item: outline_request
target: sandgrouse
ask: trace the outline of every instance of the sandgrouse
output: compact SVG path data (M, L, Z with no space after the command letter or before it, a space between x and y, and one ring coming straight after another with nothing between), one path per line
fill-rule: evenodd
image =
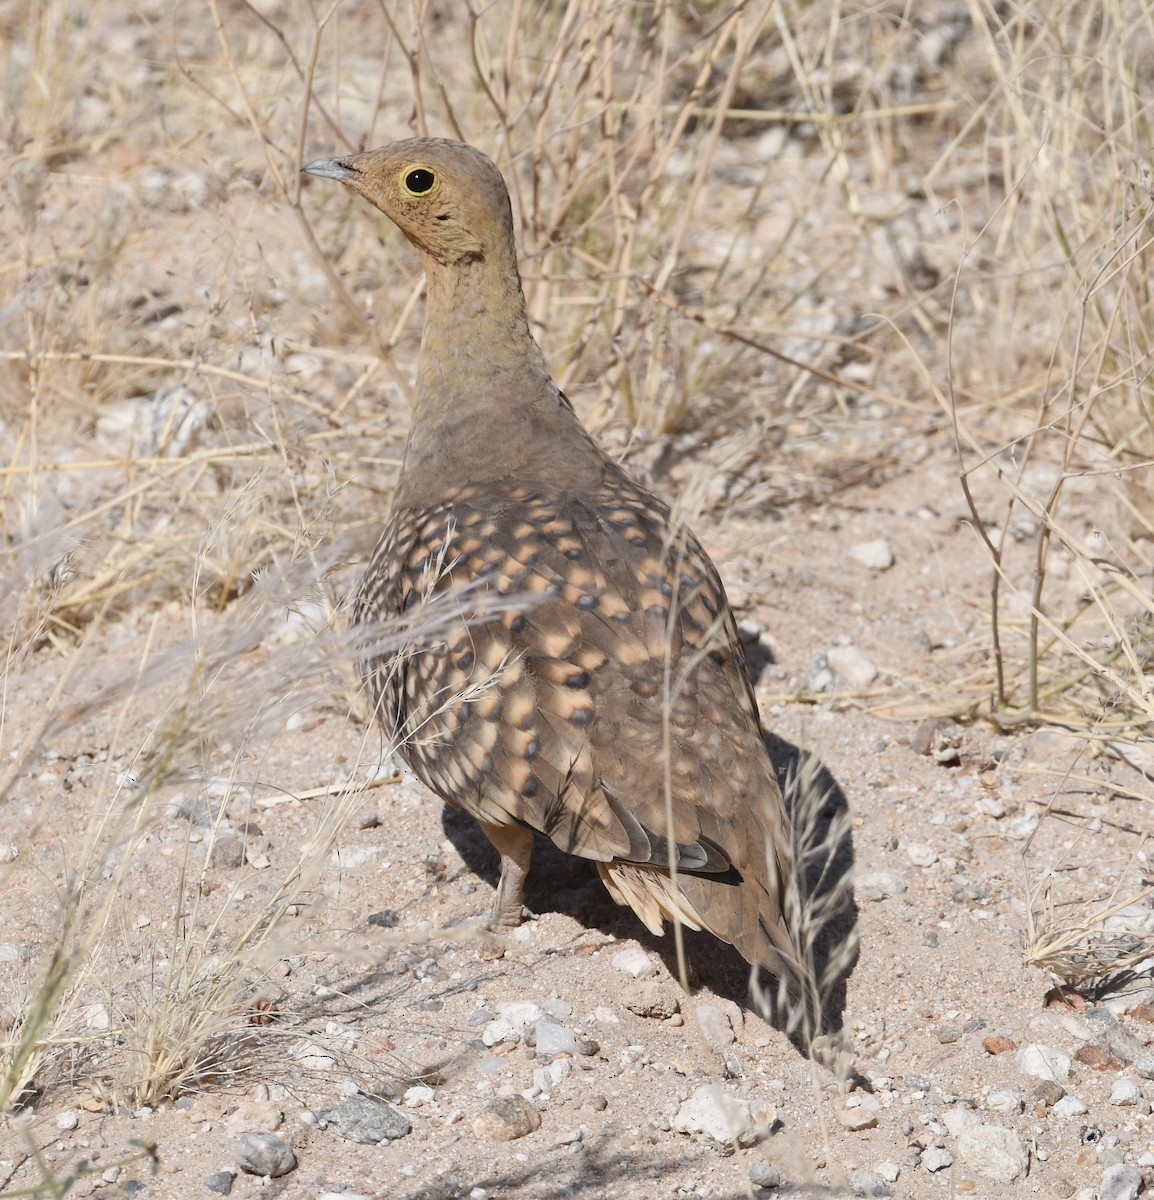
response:
M388 216L420 253L427 278L427 307L412 421L390 517L355 596L354 619L362 624L399 618L431 594L460 596L460 619L395 654L367 660L364 671L381 722L411 769L443 800L473 815L502 857L491 922L496 928L518 925L535 830L566 852L592 860L615 901L629 905L656 935L667 917L710 932L735 946L746 960L782 974L791 946L781 898L790 857L787 819L775 773L761 738L758 711L738 632L717 572L698 540L596 445L555 383L529 328L517 264L510 201L502 176L492 160L464 143L422 137L353 156L314 160L303 171L342 182Z

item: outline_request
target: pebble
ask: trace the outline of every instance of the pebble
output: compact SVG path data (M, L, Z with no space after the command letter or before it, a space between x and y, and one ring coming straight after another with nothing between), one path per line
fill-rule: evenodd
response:
M236 869L243 865L245 858L245 845L241 838L231 834L215 837L209 857L210 866L221 869Z
M1021 1096L1009 1089L997 1089L990 1092L987 1098L987 1106L989 1110L1000 1115L1009 1116L1017 1115L1023 1110L1024 1102Z
M435 1101L435 1089L426 1085L412 1085L404 1091L403 1101L406 1107L415 1108Z
M712 1005L700 1004L693 1010L698 1026L710 1047L719 1052L736 1041L736 1036L729 1020L722 1010Z
M1111 1166L1104 1173L1099 1191L1099 1200L1136 1200L1143 1185L1143 1174L1137 1167L1130 1164L1119 1163Z
M779 1187L782 1182L782 1177L779 1171L769 1163L757 1162L749 1166L749 1181L755 1187L768 1190Z
M887 1182L879 1175L874 1172L863 1169L856 1169L849 1172L849 1182L854 1196L861 1197L887 1197L891 1195L891 1190Z
M856 689L864 689L874 682L879 673L877 668L857 646L851 645L832 647L825 654L827 666L850 687Z
M79 1124L79 1114L74 1110L68 1109L59 1113L55 1119L55 1124L58 1129L65 1132L75 1130Z
M1002 1126L984 1124L972 1114L964 1113L965 1121L952 1122L950 1118L964 1116L960 1109L946 1115L945 1124L956 1137L956 1148L961 1159L980 1175L1000 1183L1012 1183L1024 1176L1029 1167L1030 1158L1027 1144L1016 1131Z
M903 876L893 871L876 871L862 874L856 878L854 889L856 898L863 902L878 902L902 894L907 890L908 884Z
M1067 1093L1062 1086L1051 1080L1043 1080L1033 1089L1033 1094L1036 1099L1048 1106L1056 1105Z
M1055 1048L1041 1043L1029 1043L1018 1052L1018 1066L1021 1073L1037 1078L1059 1083L1069 1078L1072 1065L1070 1057L1062 1053Z
M653 962L650 957L640 946L633 945L623 949L612 957L611 962L613 967L629 974L636 979L649 978L657 974L657 966Z
M925 868L932 866L938 861L938 854L931 845L923 843L909 843L906 848L906 853L909 860L914 866Z
M837 1121L846 1129L852 1131L859 1131L876 1127L878 1123L878 1115L875 1109L864 1106L841 1109L837 1114Z
M1154 1079L1154 1055L1147 1054L1139 1057L1134 1061L1133 1067L1137 1074L1146 1079Z
M1062 1118L1070 1118L1083 1115L1088 1112L1088 1106L1080 1097L1069 1095L1057 1101L1053 1106L1053 1114Z
M537 1130L541 1124L541 1115L532 1102L519 1095L508 1097L500 1097L487 1107L473 1122L473 1131L476 1136L488 1141L504 1142L519 1139Z
M933 1173L951 1166L954 1158L945 1149L937 1147L930 1147L923 1150L920 1155L920 1163L928 1172Z
M540 1019L535 1026L536 1038L536 1050L539 1055L551 1055L577 1052L577 1040L572 1031L552 1021Z
M405 1114L390 1104L372 1097L357 1094L344 1099L325 1114L327 1127L347 1140L365 1144L379 1144L387 1140L394 1140L405 1136L411 1132L412 1126Z
M691 1097L681 1103L672 1122L672 1129L684 1134L702 1134L723 1146L731 1146L734 1141L741 1145L753 1145L758 1139L757 1121L751 1102L728 1093L718 1084L706 1084L697 1088ZM764 1126L771 1125L774 1117L760 1114Z
M236 1136L250 1132L268 1131L276 1128L283 1122L283 1114L276 1105L267 1102L245 1101L240 1104L236 1110L226 1118L225 1127L229 1135Z
M900 1175L900 1165L890 1161L886 1161L878 1164L877 1169L877 1173L887 1182L892 1184L896 1182Z
M285 1175L297 1167L296 1157L290 1145L281 1138L266 1132L248 1132L239 1139L236 1155L236 1163L245 1173L275 1178Z
M673 989L659 980L652 979L640 985L635 985L625 999L625 1006L637 1015L648 1018L666 1020L679 1013L679 1000Z
M1113 1106L1133 1106L1139 1104L1143 1098L1141 1087L1135 1081L1123 1078L1115 1081L1111 1089L1109 1101Z
M211 1191L226 1196L230 1194L235 1178L235 1172L227 1169L212 1173L204 1179L205 1186Z
M865 542L859 543L850 548L849 553L850 557L868 569L881 572L893 566L895 560L892 548L887 540L882 537Z

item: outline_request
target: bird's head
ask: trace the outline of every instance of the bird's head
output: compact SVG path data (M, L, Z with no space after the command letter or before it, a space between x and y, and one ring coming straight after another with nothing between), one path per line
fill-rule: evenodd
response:
M468 145L446 139L414 138L356 155L318 159L302 167L304 173L340 181L386 214L424 255L447 267L482 258L499 247L512 248L513 230L509 196L499 169L486 155Z

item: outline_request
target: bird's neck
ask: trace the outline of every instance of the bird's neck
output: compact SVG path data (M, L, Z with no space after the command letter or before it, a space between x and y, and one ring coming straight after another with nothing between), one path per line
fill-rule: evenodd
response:
M405 453L403 480L406 492L427 496L450 485L515 476L526 483L535 476L562 476L561 482L586 482L598 476L605 459L551 379L546 359L530 333L520 279L511 252L447 268L426 259L427 289L426 321L419 360L412 426Z

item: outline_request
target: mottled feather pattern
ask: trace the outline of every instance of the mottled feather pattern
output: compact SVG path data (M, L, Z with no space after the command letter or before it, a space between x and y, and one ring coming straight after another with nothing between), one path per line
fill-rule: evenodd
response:
M470 146L442 139L413 139L362 154L315 161L305 171L342 182L390 217L421 255L427 279L426 312L412 422L390 518L355 598L356 622L409 622L411 643L400 652L368 657L367 679L380 722L414 772L444 800L473 814L502 857L491 923L504 928L523 920L522 894L536 830L565 851L594 861L609 891L658 933L667 918L712 931L754 963L777 969L791 960L789 929L782 913L783 873L791 868L790 830L773 768L762 741L756 702L738 633L716 570L696 538L596 445L553 380L529 329L517 264L508 192L496 164Z

